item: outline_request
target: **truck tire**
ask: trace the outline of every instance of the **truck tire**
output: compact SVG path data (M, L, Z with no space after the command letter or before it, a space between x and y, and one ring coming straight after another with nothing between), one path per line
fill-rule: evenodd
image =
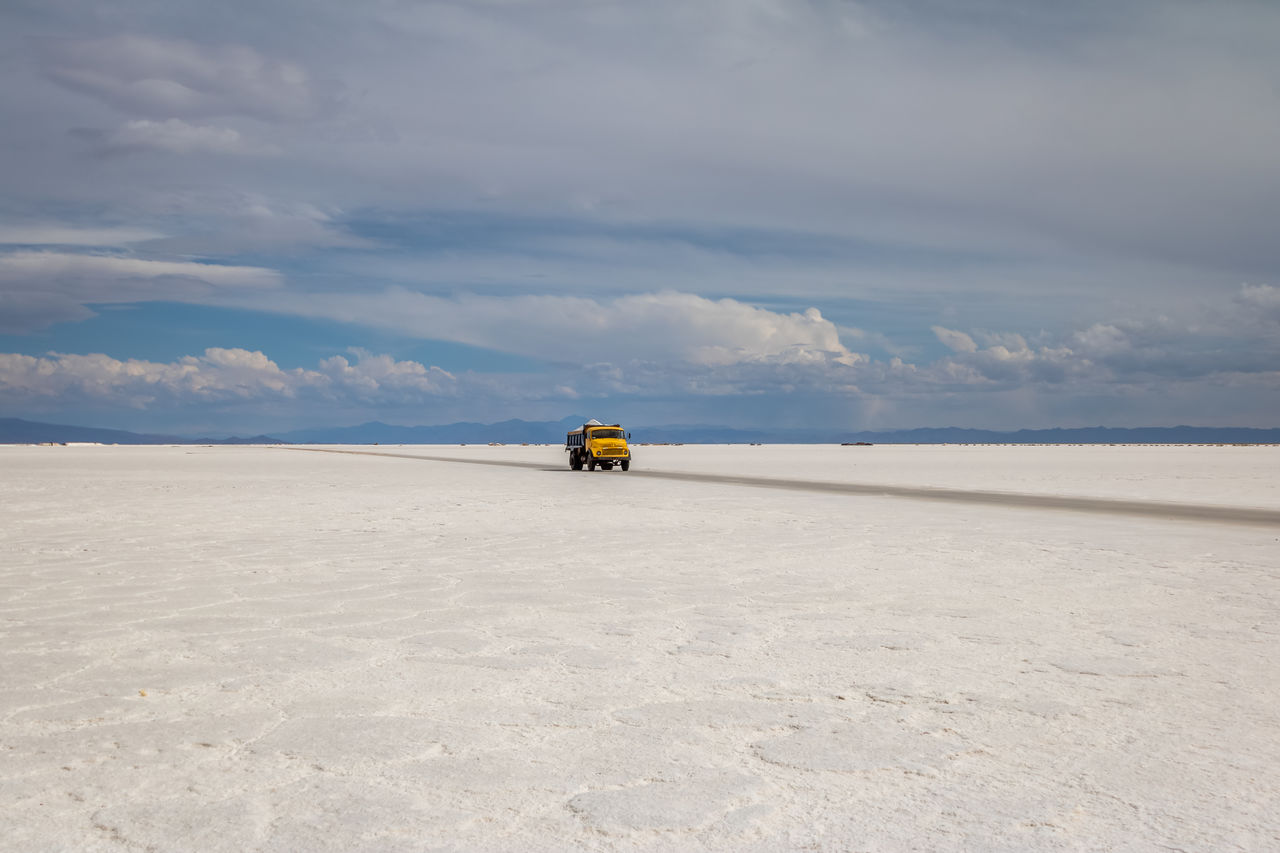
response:
M621 470L625 472L629 470L630 464L630 460L623 460L620 462Z
M589 471L595 471L597 464L597 460L593 458L588 458L587 466Z
M610 461L600 462L602 470L610 471L614 468L614 463Z
M575 450L570 452L569 466L573 470L578 471L582 470L583 464L581 455Z

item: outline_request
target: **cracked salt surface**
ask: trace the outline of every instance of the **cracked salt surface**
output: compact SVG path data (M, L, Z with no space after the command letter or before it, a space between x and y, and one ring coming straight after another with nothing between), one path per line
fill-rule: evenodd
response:
M1280 620L1280 530L1222 523L756 488L746 485L569 472L558 448L420 448L422 455L520 463L515 467L252 448L0 448L0 850L194 850L1263 850L1280 848L1280 679L1274 664ZM1279 508L1280 448L638 448L638 468Z

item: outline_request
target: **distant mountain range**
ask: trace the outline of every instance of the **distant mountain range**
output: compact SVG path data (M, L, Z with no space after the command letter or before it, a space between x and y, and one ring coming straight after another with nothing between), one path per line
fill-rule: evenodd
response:
M1213 427L1082 428L999 431L949 427L877 432L845 432L833 429L817 430L794 429L748 430L702 425L630 426L635 443L756 443L989 444L1280 444L1280 429ZM273 436L235 437L218 439L135 433L125 431L32 422L14 418L0 418L0 444L55 442L89 442L138 445L175 444L413 444L506 443L561 443L567 430L581 425L587 418L575 416L552 422L509 420L493 424L461 423L433 426L400 426L374 422L349 427L294 430Z

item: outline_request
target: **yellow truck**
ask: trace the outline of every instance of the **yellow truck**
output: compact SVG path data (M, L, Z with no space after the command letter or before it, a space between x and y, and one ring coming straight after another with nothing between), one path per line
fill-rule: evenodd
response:
M631 456L627 441L629 435L619 424L607 425L593 419L580 427L567 433L565 449L569 454L569 465L572 470L582 470L584 466L592 472L598 467L606 471L612 470L616 464L624 471L630 470Z

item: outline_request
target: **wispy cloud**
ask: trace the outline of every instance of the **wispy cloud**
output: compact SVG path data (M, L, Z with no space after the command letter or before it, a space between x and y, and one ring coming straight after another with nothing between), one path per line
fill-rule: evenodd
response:
M47 251L18 251L0 255L0 281L25 281L59 279L92 279L96 281L119 279L149 280L164 277L182 277L213 284L241 287L274 287L281 283L281 276L275 271L258 267L236 266L184 261L155 260L109 255L94 255Z
M161 232L135 227L86 227L52 223L18 225L0 225L0 245L23 246L44 246L116 247L160 238L164 236Z
M127 34L104 38L51 43L47 56L47 74L61 85L98 98L124 112L160 118L246 115L275 120L294 120L315 117L325 105L325 95L304 68L295 63L270 58L245 45L207 45L188 40Z
M267 289L279 287L283 278L275 271L260 267L225 265L185 261L156 260L105 254L85 254L47 250L26 250L0 253L0 327L0 332L29 332L59 322L81 320L93 315L89 305L163 300L195 301L223 289Z
M129 121L112 132L101 134L98 138L103 153L121 153L158 151L181 155L200 153L238 155L275 155L280 150L271 146L256 145L244 138L240 132L231 127L195 124L171 117L162 121L143 119Z

